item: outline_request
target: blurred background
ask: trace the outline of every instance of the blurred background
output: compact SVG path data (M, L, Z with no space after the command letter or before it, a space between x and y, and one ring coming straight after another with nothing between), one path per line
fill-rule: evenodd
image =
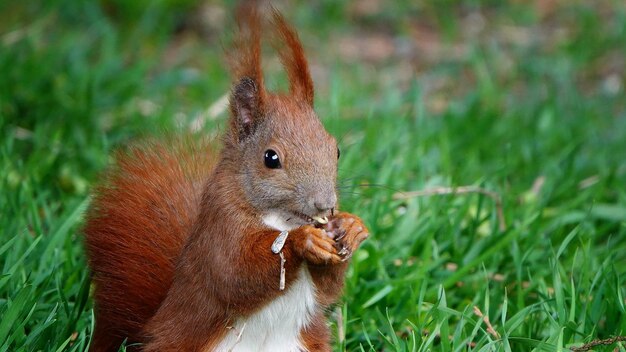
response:
M601 338L623 335L626 328L626 92L626 4L623 0L391 1L374 0L344 1L273 1L299 31L316 85L316 108L328 129L337 136L342 150L340 173L343 206L366 219L373 235L351 264L344 300L332 314L337 350L559 350ZM191 132L216 136L224 125L230 81L224 56L235 30L235 4L227 1L185 0L69 0L23 1L0 1L0 298L0 350L82 350L88 345L92 321L89 280L81 245L80 228L92 185L111 160L113 151L141 138ZM263 61L269 90L286 89L285 74L269 45ZM433 196L439 190L470 185L493 193ZM491 331L483 316L491 317Z
M582 100L594 100L603 109L590 115L624 116L624 7L621 1L602 0L593 2L548 0L524 1L362 1L274 2L298 28L310 59L323 116L343 98L341 116L358 117L385 110L392 94L399 101L417 84L424 113L435 116L476 103L493 114L504 115L514 109L529 111L540 109L537 105L553 98L574 110ZM75 160L89 157L72 151L68 141L91 140L80 147L93 148L93 143L115 143L148 130L195 122L230 89L223 55L234 29L232 2L191 0L125 1L117 0L83 1L54 0L43 2L2 1L0 12L0 28L2 35L1 78L1 114L3 131L16 138L12 149L36 161L42 177L70 191L86 192L85 183L102 165L100 160ZM264 62L270 86L284 87L278 60L269 50ZM33 144L50 146L43 151L60 154L38 159L31 154ZM558 118L544 111L545 128L557 127L554 120L572 117L566 110ZM330 93L337 82L351 82L333 97ZM105 141L99 139L100 132L105 132ZM412 108L406 103L404 113ZM59 157L65 158L61 167Z

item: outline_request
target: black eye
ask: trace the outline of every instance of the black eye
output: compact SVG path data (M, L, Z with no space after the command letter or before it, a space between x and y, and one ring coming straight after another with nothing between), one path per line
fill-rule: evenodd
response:
M271 169L276 169L281 168L281 165L278 154L273 150L271 149L267 149L264 155L264 160L265 166Z
M338 149L337 147L337 159L339 159L341 154L340 151L339 147Z

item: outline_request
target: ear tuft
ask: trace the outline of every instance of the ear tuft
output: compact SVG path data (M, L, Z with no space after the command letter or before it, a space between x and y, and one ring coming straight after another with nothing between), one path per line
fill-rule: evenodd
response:
M290 91L293 96L313 106L314 94L314 87L305 55L298 35L294 28L289 25L285 19L277 9L272 8L273 14L273 25L278 37L274 44L279 53L282 62L288 74L290 86Z

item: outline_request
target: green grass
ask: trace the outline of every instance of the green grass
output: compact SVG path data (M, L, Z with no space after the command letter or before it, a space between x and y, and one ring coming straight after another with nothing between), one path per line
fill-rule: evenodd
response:
M318 89L316 106L328 129L339 138L342 154L340 172L343 208L362 216L373 234L353 259L340 310L345 337L336 350L361 351L563 351L593 340L626 334L626 5L610 0L591 3L558 1L554 12L520 2L467 1L406 3L366 13L340 2L325 1L282 8L299 29L312 60ZM128 5L120 0L98 2L59 0L38 3L10 1L0 3L0 346L0 351L84 351L93 328L93 313L80 230L91 187L110 160L111 151L141 137L184 132L230 89L221 47L232 31L231 8L215 5L227 15L214 26L182 26L195 13L193 1L160 1L150 5ZM478 193L397 198L407 191L470 185L483 187L500 195L507 228L501 229L493 199ZM376 34L391 42L398 49L381 57L344 53L341 40L352 42ZM278 68L268 55L267 66L272 87L285 86ZM225 114L207 119L201 133L212 134L225 124ZM473 307L489 318L496 333L490 332ZM625 345L611 345L605 351L626 351ZM338 332L336 313L332 314L333 331Z

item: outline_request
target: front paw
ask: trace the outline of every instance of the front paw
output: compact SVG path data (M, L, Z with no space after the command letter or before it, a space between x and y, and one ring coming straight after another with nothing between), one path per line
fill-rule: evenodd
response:
M361 219L355 215L344 212L338 212L324 228L329 233L334 237L336 251L343 261L348 260L358 248L363 241L369 237L369 232Z
M292 236L295 237L293 242L297 253L308 262L315 265L336 264L343 261L343 257L339 255L332 235L327 232L323 229L313 227L309 225L305 225L296 230Z

